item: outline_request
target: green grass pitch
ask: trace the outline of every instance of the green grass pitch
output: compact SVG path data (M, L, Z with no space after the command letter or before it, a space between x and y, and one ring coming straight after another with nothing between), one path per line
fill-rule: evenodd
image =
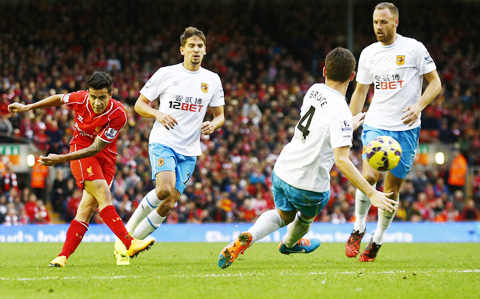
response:
M83 243L70 258L66 268L51 268L46 266L61 249L61 243L0 243L1 260L0 265L0 298L190 298L399 298L480 298L480 243L385 243L380 251L376 261L372 263L361 263L344 255L344 243L325 243L313 253L287 256L280 254L275 243L257 243L240 256L232 266L224 270L219 269L217 265L218 254L226 244L222 243L157 243L150 251L143 253L128 266L116 266L113 256L113 243Z

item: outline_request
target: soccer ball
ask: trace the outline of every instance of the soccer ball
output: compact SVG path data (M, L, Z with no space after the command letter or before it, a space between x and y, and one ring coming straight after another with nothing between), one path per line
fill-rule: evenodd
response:
M402 153L402 149L400 145L394 138L387 136L381 136L374 139L369 142L365 149L366 156L369 163L374 169L381 171L387 171L395 168L398 164L401 158Z

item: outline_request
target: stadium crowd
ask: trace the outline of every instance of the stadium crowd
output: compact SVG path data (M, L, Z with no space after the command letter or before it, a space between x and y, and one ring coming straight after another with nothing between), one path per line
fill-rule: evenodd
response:
M324 55L337 46L347 46L345 7L338 3L310 9L316 1L262 1L190 2L186 4L173 1L78 1L53 0L49 1L29 1L20 5L8 2L0 4L3 12L0 22L0 134L16 136L31 139L45 153L67 153L74 126L73 112L64 107L20 115L9 115L7 105L13 102L32 103L53 94L64 93L85 89L85 79L95 70L107 71L114 77L114 97L125 105L128 115L128 125L121 131L118 143L117 173L111 189L119 215L126 221L146 193L153 188L147 151L149 131L154 121L139 116L132 108L146 80L160 67L181 62L178 37L185 27L193 24L207 34L207 55L202 66L220 74L225 92L225 125L213 135L202 137L203 155L198 158L196 170L175 209L168 216L167 223L252 222L265 210L273 208L270 177L273 165L282 148L292 138L304 93L315 82L323 82L322 73ZM424 112L422 118L422 138L441 142L466 157L469 167L480 167L480 44L475 30L464 30L461 24L470 24L469 28L479 28L480 4L475 2L432 4L426 1L412 8L399 6L402 16L399 33L422 40L435 61L443 84L443 92ZM402 190L396 221L450 221L479 220L480 186L480 172L474 172L472 197L468 197L464 187L448 183L451 165L431 165L411 172ZM51 221L46 202L63 222L72 220L82 195L65 167L52 168L56 179L42 188L25 182L18 182L7 158L1 161L0 224L47 223ZM352 220L355 189L335 167L332 171L332 193L330 202L316 221L340 223ZM360 50L374 40L370 16L374 4L361 0L354 8L355 32L354 54L358 57ZM351 157L356 166L361 166L361 144L357 131ZM376 209L371 208L370 220L376 220ZM114 17L104 17L107 10L115 11ZM16 21L18 15L29 15L21 22ZM424 18L426 12L440 17ZM347 96L354 90L352 82Z

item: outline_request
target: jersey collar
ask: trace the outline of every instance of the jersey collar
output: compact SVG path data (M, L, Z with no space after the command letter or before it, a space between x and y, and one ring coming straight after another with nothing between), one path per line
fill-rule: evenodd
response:
M382 42L379 42L381 47L384 48L389 48L393 47L397 44L398 44L400 40L402 37L401 35L397 33L397 38L395 42L393 44L385 46L380 43Z
M198 71L191 71L186 69L183 65L183 63L179 63L180 66L182 70L183 70L188 73L193 74L199 73L202 68L201 66Z

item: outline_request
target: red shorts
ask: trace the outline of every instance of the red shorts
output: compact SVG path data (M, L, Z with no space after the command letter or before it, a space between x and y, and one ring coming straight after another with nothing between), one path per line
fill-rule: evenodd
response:
M111 160L100 154L97 154L96 156L70 161L70 165L72 173L76 181L77 186L83 189L84 187L84 181L90 181L102 179L106 181L109 187L110 187L115 175L115 163ZM82 148L75 144L70 146L70 151L73 152Z

